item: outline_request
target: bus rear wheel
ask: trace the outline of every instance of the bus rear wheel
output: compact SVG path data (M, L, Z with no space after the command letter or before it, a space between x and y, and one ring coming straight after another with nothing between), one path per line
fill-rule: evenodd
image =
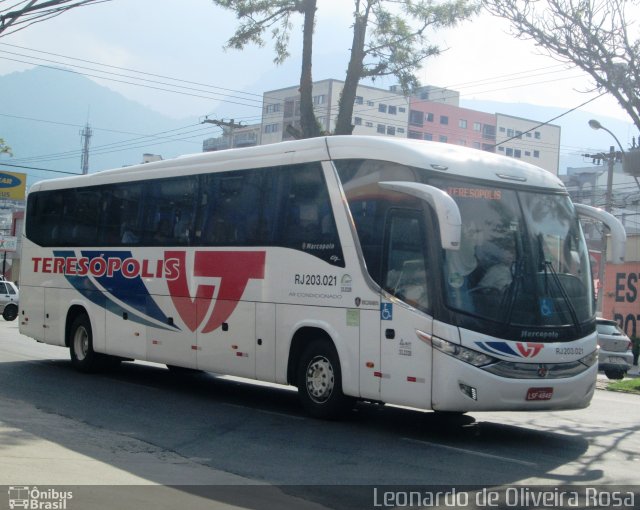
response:
M97 372L104 369L113 368L118 365L122 359L98 353L93 350L93 342L92 331L90 321L86 314L82 314L75 318L71 326L69 342L70 356L72 365L76 370L87 373Z
M334 346L327 341L313 340L304 351L300 359L297 376L298 393L303 406L308 413L316 418L329 419L339 418L350 407L352 400L343 394L341 372L338 356Z

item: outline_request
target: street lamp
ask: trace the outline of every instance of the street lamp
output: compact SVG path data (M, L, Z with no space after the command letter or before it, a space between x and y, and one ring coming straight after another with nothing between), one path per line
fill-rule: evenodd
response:
M597 130L601 129L609 133L615 140L620 148L621 151L624 155L625 151L620 142L613 132L606 128L607 127L602 126L600 122L594 119L592 119L587 122L592 129Z

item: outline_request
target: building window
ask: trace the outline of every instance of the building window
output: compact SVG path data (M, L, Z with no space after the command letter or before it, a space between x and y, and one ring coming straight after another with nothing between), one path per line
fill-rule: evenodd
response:
M525 153L524 153L526 157L530 157L531 156L531 152L529 151L525 151Z
M409 117L409 124L413 126L423 126L423 116L422 112L415 110L410 110Z
M448 116L442 115L440 117L440 124L443 125L448 125L448 120L449 122Z
M424 133L424 140L431 141L433 140L433 135L430 133Z
M498 149L500 152L504 152L505 150L506 149L502 146L499 146Z
M354 103L362 105L364 101L363 97L361 96L356 96L355 99Z
M375 105L374 101L372 101L368 100L367 102L367 106L374 107L372 106L376 106Z
M522 139L522 131L520 131L516 130L515 134L518 139Z
M474 122L473 125L473 130L478 132L482 130L481 123L477 122ZM503 132L504 130L504 128L500 128L502 129Z
M447 136L443 135L440 135L439 137L439 141L443 143L447 143L448 139Z
M292 99L287 99L289 100L285 100L284 109L284 117L293 117L294 113L294 100Z
M406 113L406 108L404 107L399 107L398 110L401 113Z
M387 135L395 136L396 132L396 128L393 126L387 126L387 130L386 131Z
M392 105L389 105L388 109L388 113L391 114L396 115L397 113L397 107Z
M481 149L481 143L479 142L473 142L473 148L476 149Z
M377 127L377 132L381 134L385 134L386 130L386 126L383 124L378 124Z
M324 94L322 95L313 96L312 100L314 105L320 105L325 103L326 96Z
M533 153L534 158L539 158L540 156L540 152L538 150L534 150Z
M366 123L365 121L365 126L368 127L373 127L373 123L369 121L367 121Z
M403 133L405 133L405 129L403 128L398 127L397 129L397 133L405 134Z
M413 139L422 139L422 133L418 131L410 130L409 130L408 134L408 138Z
M499 131L502 133L506 132L506 128L505 127L501 127L500 126ZM475 122L474 124L474 130L475 128Z
M277 123L274 123L270 124L266 124L264 130L265 133L275 133L279 131L279 124Z
M534 138L537 139L541 139L541 133L539 131L535 131L534 134Z
M519 149L515 149L514 152L514 157L517 158L521 158L521 150Z
M362 125L362 118L360 117L354 117L354 125Z
M431 122L435 121L434 120L434 114L432 113L426 113L424 117L426 121Z
M509 137L513 137L514 135L514 130L512 129L507 129L507 136Z
M527 138L531 138L532 136L531 132L526 132L525 135Z
M467 127L467 120L463 119L459 119L459 128L466 129Z
M265 113L268 114L276 113L280 111L280 103L275 103L277 104L268 104L265 109Z
M510 157L513 157L513 149L511 148L507 148L506 151L506 155Z
M378 107L378 111L382 113L387 113L387 105L383 103L379 103Z

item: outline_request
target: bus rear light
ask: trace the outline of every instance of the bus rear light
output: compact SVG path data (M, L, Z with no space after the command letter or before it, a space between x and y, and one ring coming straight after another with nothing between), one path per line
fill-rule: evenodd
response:
M461 390L463 394L472 399L477 402L477 392L476 388L470 386L463 383L459 383L460 390Z

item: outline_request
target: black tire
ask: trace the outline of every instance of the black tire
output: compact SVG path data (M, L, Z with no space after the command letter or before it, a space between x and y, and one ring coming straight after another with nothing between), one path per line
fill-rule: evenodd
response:
M329 341L313 340L306 348L301 356L297 370L297 379L298 393L304 409L313 417L324 419L337 419L352 406L353 400L343 394L342 387L341 369L338 356L334 346Z
M609 370L605 370L605 374L608 379L617 380L619 380L624 379L625 375L625 371L618 369L607 369Z
M18 307L15 305L10 304L6 306L4 310L2 315L5 321L12 321L16 319L18 315Z
M120 364L121 358L98 353L93 350L93 341L91 325L87 315L83 314L77 317L73 322L70 331L69 343L70 355L72 365L76 370L87 373L91 373L115 368Z

